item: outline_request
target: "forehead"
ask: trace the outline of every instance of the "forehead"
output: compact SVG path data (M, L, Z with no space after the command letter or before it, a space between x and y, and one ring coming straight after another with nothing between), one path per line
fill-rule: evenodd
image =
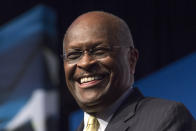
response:
M109 34L107 29L97 25L86 24L80 24L75 26L70 30L69 31L66 35L68 35L65 37L67 37L65 42L66 44L65 46L70 48L70 47L74 46L78 46L82 45L85 46L93 44L102 43L109 43L110 39Z
M96 38L103 38L107 37L108 31L106 28L104 28L101 26L89 24L85 25L78 25L71 29L71 30L68 34L68 36L69 40L73 40L71 41L75 40L80 39L80 40L91 37Z

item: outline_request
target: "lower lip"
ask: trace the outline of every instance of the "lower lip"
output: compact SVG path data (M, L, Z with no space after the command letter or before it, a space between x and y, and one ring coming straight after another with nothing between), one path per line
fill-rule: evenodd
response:
M79 83L80 88L89 88L94 86L100 83L102 80L94 80L89 82L88 82L80 84Z

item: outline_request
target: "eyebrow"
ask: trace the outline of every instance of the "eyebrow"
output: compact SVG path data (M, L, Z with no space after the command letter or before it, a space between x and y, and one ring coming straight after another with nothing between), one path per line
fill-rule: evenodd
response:
M98 42L94 42L94 43L87 46L85 47L90 48L94 48L100 45L106 45L101 41L96 41ZM78 46L81 44L83 43L79 43L79 45L76 43L76 44L70 46L68 49L68 50L72 49L75 50L79 49L78 50L82 48L83 46Z
M79 48L70 48L66 51L70 52L68 51L81 51L81 49Z

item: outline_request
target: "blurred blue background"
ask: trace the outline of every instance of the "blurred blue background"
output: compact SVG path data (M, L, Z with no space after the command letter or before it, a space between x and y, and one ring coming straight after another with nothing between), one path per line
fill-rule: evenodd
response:
M182 102L189 108L195 117L195 111L194 97L195 89L195 72L196 30L196 1L192 0L183 0L179 1L163 0L158 1L150 0L142 0L138 1L132 0L106 0L86 0L82 1L76 0L21 0L8 0L0 2L0 93L0 131L6 128L17 130L39 131L62 130L66 131L72 128L73 121L70 124L70 119L74 119L80 121L82 114L76 117L70 117L70 114L74 114L79 108L67 89L65 82L62 58L60 56L62 53L62 39L67 28L76 17L82 13L93 10L101 10L113 13L124 19L128 24L132 32L134 42L140 53L140 57L136 70L136 81L135 85L139 87L146 96L152 96L170 99ZM35 122L38 118L42 121L40 125ZM38 117L32 114L43 114Z
M38 5L2 26L0 28L0 93L1 91L0 100L0 130L6 130L15 131L26 130L47 131L51 130L56 131L58 128L58 113L59 115L58 93L55 80L50 77L55 75L52 70L58 71L57 68L58 61L55 60L55 54L50 53L49 44L55 44L57 40L56 15L54 10L44 5ZM53 66L50 62L54 62ZM50 126L46 125L50 123Z

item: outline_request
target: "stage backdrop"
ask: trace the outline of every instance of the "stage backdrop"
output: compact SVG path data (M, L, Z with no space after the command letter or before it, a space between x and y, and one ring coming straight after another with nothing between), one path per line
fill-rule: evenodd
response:
M55 80L51 80L50 74L53 73L53 77L57 66L55 65L56 61L55 55L47 48L49 44L55 44L56 40L56 15L54 11L48 7L43 5L39 5L25 13L6 24L0 27L0 95L0 131L57 131L58 129L57 122L58 124L58 95L55 86ZM52 71L54 72L49 72L48 70Z

